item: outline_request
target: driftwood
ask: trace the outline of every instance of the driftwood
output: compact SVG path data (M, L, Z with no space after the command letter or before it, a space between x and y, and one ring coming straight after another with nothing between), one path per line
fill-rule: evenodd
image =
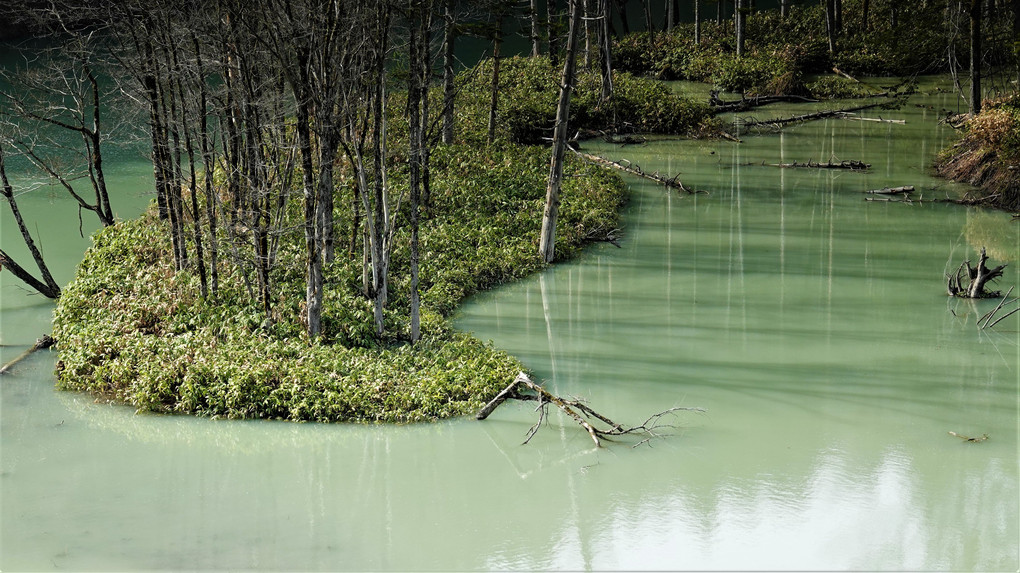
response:
M951 431L949 431L948 434L959 438L969 443L979 443L988 440L989 436L987 433L980 435L982 436L972 437L964 435Z
M788 163L779 163L771 164L763 162L759 165L766 166L784 168L808 168L831 169L841 169L861 171L869 169L871 165L858 160L847 160L836 162L831 161L823 163L815 162L810 160L805 163L796 162ZM746 165L758 165L760 164L750 163Z
M946 275L948 293L952 296L967 298L987 298L1000 296L999 291L989 292L985 290L986 285L991 281L1003 275L1003 269L1008 265L1004 264L989 270L986 264L988 259L984 246L980 253L979 261L976 267L971 266L970 260L966 260L961 264L953 275Z
M729 101L724 101L718 97L718 90L714 90L710 92L709 104L713 115L730 112L741 112L748 111L755 108L775 103L817 103L819 100L797 95L775 95L743 97L739 100Z
M848 108L832 110L825 110L812 113L794 116L787 118L764 120L741 120L740 125L745 128L752 127L764 127L778 129L789 124L842 116L854 112L879 107L888 106L889 102L880 102Z
M626 435L637 435L646 436L636 446L658 436L656 430L673 426L660 422L664 416L680 411L689 411L704 412L702 408L674 407L651 416L640 425L631 427L616 423L579 400L567 399L552 394L531 380L527 374L521 372L514 380L476 414L476 420L484 420L501 404L509 399L538 401L539 420L528 431L524 443L527 444L537 432L546 418L549 404L554 405L585 429L597 447L602 447L602 441Z
M895 195L912 193L915 189L915 187L911 185L906 186L894 187L887 187L880 189L867 190L863 193L881 195Z
M38 350L46 349L51 347L56 343L55 339L48 335L44 335L36 341L34 345L30 347L18 356L1 367L0 368L0 375L6 374L16 365Z
M694 191L687 189L679 179L679 174L669 178L662 176L657 173L649 173L644 171L638 166L626 160L622 160L621 162L614 161L595 155L574 150L579 156L593 163L623 171L658 183L668 188L675 188L688 193L694 193Z

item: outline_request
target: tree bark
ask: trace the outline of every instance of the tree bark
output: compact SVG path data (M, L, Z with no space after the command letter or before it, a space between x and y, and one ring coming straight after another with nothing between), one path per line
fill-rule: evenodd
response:
M701 0L694 0L694 40L696 46L700 46L701 40L701 18L700 14Z
M745 8L747 0L735 0L734 16L736 41L736 56L743 57L745 50L745 40L746 18Z
M493 65L490 102L487 131L487 141L491 144L495 141L496 122L498 107L499 80L501 56L502 34L502 16L497 21L493 39Z
M539 31L540 27L539 22L539 14L537 0L530 0L530 27L531 53L532 57L538 57L540 54L540 35Z
M41 253L38 249L25 224L17 205L12 187L6 175L3 149L0 147L0 181L2 181L2 194L6 198L24 241L30 252L42 276L42 281L36 278L10 258L6 252L0 249L0 270L6 268L41 294L54 300L60 296L61 290L51 275Z
M981 110L982 99L981 80L981 0L971 0L970 13L970 113L976 116Z
M448 145L452 144L454 140L454 129L455 117L454 113L455 83L454 61L455 55L456 26L453 12L454 0L447 0L444 10L444 89L443 110L442 143Z
M567 46L561 80L553 138L552 156L550 164L550 172L543 216L539 250L544 262L552 262L555 257L555 234L563 172L563 165L567 143L568 124L571 96L575 74L575 69L577 38L581 22L581 0L572 0L570 24Z

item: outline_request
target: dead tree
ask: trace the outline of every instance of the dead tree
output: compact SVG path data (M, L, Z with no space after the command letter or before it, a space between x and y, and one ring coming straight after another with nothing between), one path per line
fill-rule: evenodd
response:
M531 380L527 374L521 372L510 385L505 388L476 414L476 420L484 420L501 404L509 399L532 401L538 401L539 420L528 431L524 444L528 443L537 432L547 417L549 404L554 405L585 429L597 447L602 447L602 440L610 441L614 438L629 435L645 436L635 447L661 435L656 430L675 426L661 422L664 416L680 411L705 412L703 408L689 407L674 407L652 415L639 425L630 427L617 423L596 411L583 402L573 399L566 399L552 394Z
M55 299L60 296L61 290L53 278L22 217L17 205L13 189L7 177L5 167L3 149L0 145L0 181L2 181L2 194L7 201L24 240L42 276L41 281L19 265L4 251L0 248L0 270L7 269L20 279L40 293L49 298Z
M1001 294L997 291L991 292L985 290L987 283L1003 275L1003 269L1008 265L1004 264L991 269L986 266L988 258L984 247L982 247L978 263L976 267L971 266L970 260L965 260L952 275L947 275L947 291L952 296L967 298L982 298L997 297Z

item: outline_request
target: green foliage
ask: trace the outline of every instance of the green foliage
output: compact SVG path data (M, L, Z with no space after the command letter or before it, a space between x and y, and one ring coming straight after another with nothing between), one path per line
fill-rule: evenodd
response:
M279 418L288 420L418 422L474 412L524 368L518 361L469 335L453 330L446 318L467 295L543 269L537 246L548 166L548 148L499 144L490 146L460 145L441 147L434 150L431 215L421 231L422 340L412 346L400 339L406 335L409 302L407 229L397 229L391 272L391 295L386 317L388 337L380 340L374 333L372 302L361 294L360 257L341 253L327 269L321 340L310 343L299 320L304 296L300 231L283 236L273 283L279 285L273 316L268 320L248 296L231 262L221 260L222 289L216 301L199 299L197 279L188 273L174 273L166 227L151 210L144 216L100 231L56 308L53 331L59 342L58 383L61 388L84 391L129 403L140 410L234 418ZM575 252L602 229L612 229L626 190L616 174L569 160L559 222L557 250L565 256ZM403 185L401 169L393 169L393 186Z
M579 69L571 102L570 130L593 131L611 131L626 126L648 133L689 134L699 132L708 117L707 106L672 92L660 83L626 73L614 73L614 95L609 101L601 101L601 75L592 71ZM551 65L547 58L512 57L501 60L497 119L499 136L515 143L540 144L547 142L555 122L560 70ZM485 134L484 123L490 104L492 61L486 60L473 73L463 75L459 85L462 94L459 104L473 111L461 122L461 137L466 138L480 138Z
M702 22L702 44L694 46L693 23L680 24L668 32L660 32L651 37L645 32L631 34L614 44L615 62L619 70L670 80L710 81L725 90L778 94L778 88L802 88L797 81L799 74L829 73L834 66L854 76L903 76L947 72L950 65L948 38L952 37L952 49L958 61L966 61L968 49L966 14L957 11L957 4L934 0L930 2L900 2L896 0L871 0L867 27L863 19L863 0L843 0L843 32L837 37L835 55L829 54L823 8L817 3L791 7L789 17L781 18L778 9L752 11L747 21L746 54L738 60L735 55L735 40L732 22ZM1017 58L1012 46L1000 44L1001 48L990 53L990 65L1016 66ZM996 18L987 25L986 38L1008 38L1013 35L1007 18ZM820 94L837 86L817 86ZM890 12L894 4L897 10L895 24ZM960 26L953 36L949 30L954 26Z

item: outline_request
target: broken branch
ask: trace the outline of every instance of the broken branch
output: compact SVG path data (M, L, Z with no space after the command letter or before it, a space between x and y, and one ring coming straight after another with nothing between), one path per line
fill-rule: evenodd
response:
M661 417L680 411L688 411L705 412L703 408L685 407L674 407L651 416L641 425L630 427L617 423L580 401L562 398L549 392L531 380L525 373L521 372L512 382L478 412L475 419L484 420L501 404L508 399L531 400L538 400L539 420L528 430L524 444L528 443L536 433L546 418L546 410L550 403L554 405L585 429L597 447L601 447L601 440L629 434L642 434L648 437L639 444L657 436L655 429L672 426L660 423ZM596 420L608 427L602 428L588 420Z

